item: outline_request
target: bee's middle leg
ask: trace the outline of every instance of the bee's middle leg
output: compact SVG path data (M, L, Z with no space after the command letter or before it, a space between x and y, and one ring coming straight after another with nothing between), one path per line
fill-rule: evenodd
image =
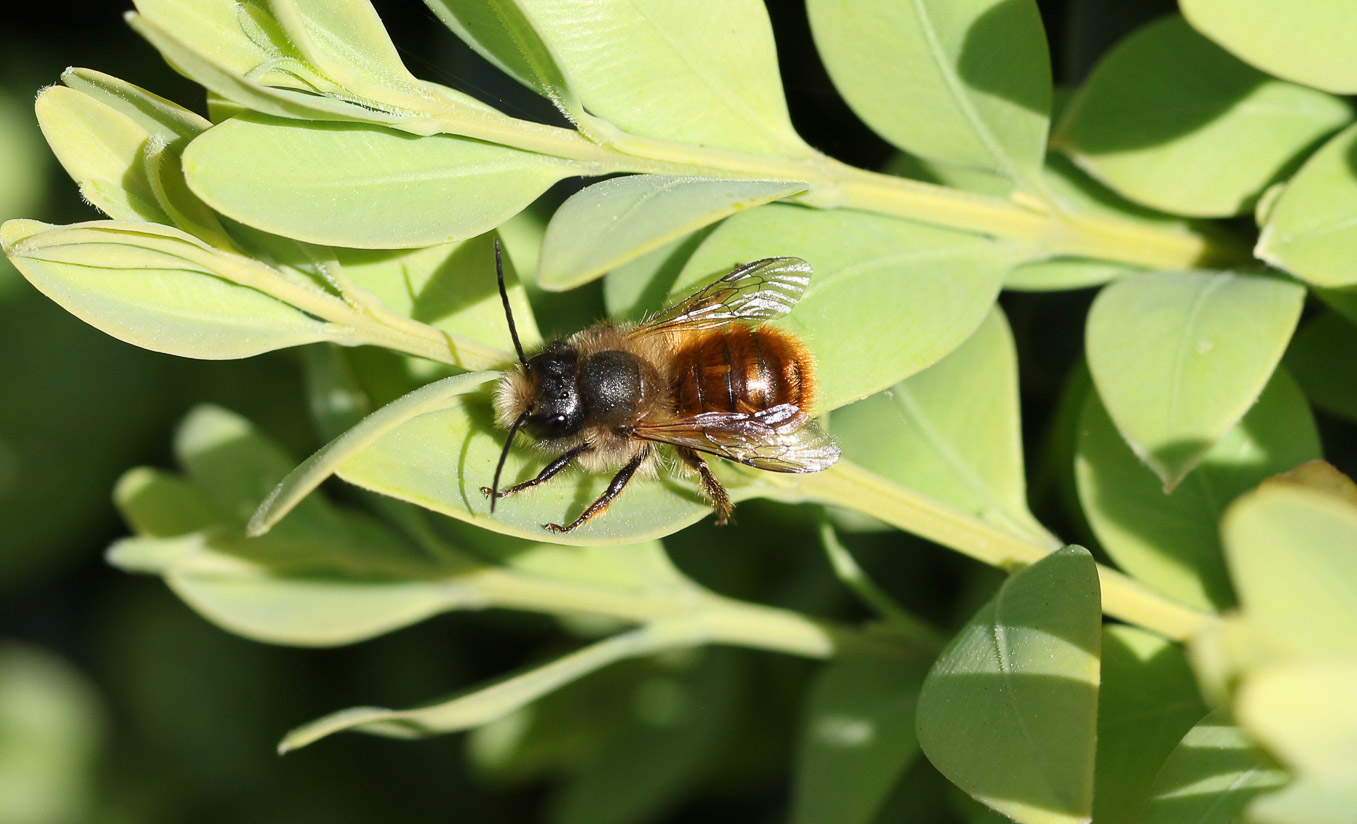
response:
M568 525L563 526L559 524L551 523L544 525L547 530L558 533L570 532L586 523L606 509L632 478L636 472L650 455L651 448L648 444L640 450L614 477L606 489L581 515Z
M705 459L697 451L687 448L678 448L677 452L681 460L699 473L705 491L709 498L716 513L716 525L725 525L729 523L733 510L733 503L728 492L715 476Z

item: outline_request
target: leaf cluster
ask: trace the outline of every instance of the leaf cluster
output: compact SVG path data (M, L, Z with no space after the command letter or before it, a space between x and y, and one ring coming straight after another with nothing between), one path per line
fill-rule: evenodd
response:
M556 816L564 820L639 821L674 801L734 728L743 664L691 650L729 644L824 660L799 723L792 820L854 822L889 816L921 761L987 809L1019 822L1340 821L1354 807L1356 722L1347 693L1357 672L1357 487L1323 458L1313 406L1348 424L1357 419L1349 357L1357 345L1357 179L1350 95L1357 83L1340 45L1353 24L1337 0L1296 17L1278 2L1197 0L1128 34L1069 95L1056 94L1044 28L1034 0L807 1L815 49L842 100L899 155L884 172L851 167L808 145L788 116L768 10L757 0L710 3L517 0L425 0L439 20L494 67L551 102L561 124L531 121L409 72L368 0L140 0L127 21L179 71L208 90L207 118L97 70L71 69L37 98L38 122L59 161L104 218L62 227L14 219L0 227L5 253L34 287L86 323L135 346L194 359L235 359L300 346L317 428L329 442L296 467L244 418L205 406L182 423L175 446L181 472L135 468L118 483L116 501L134 533L108 552L117 567L160 576L191 607L230 632L298 647L351 644L451 610L505 609L551 615L586 641L569 653L414 709L348 708L293 730L285 751L345 729L404 739L471 728L480 763L506 777L571 774ZM804 543L822 546L839 581L881 619L861 626L720 595L672 565L661 542L709 511L688 481L669 475L631 487L606 516L565 537L541 531L595 497L609 479L577 474L490 510L481 492L501 451L487 392L513 354L492 275L499 240L509 250L508 295L525 345L541 340L532 301L598 281L610 316L634 319L743 262L779 254L803 257L816 272L803 301L779 324L813 348L821 377L817 409L844 450L838 467L805 477L720 468L734 498L829 505ZM1098 286L1047 450L1076 527L1035 516L1028 502L1017 349L1000 291L1053 292ZM1011 573L954 632L936 628L865 573L848 547L886 528L906 531ZM650 679L668 665L654 725L580 731L567 710L618 678ZM567 178L604 178L578 188L542 224L527 209ZM510 452L506 478L531 478L542 459L527 449ZM630 755L669 748L675 756L646 771ZM390 352L382 370L364 368L359 346ZM335 496L317 491L332 476L350 485ZM571 763L586 750L597 772ZM984 815L953 799L955 815Z

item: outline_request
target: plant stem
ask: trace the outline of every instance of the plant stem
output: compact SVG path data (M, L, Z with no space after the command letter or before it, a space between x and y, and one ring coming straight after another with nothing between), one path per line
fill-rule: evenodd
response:
M762 156L627 134L599 121L592 125L602 143L592 143L573 130L477 112L473 120L463 112L436 120L442 130L573 161L584 175L627 173L683 175L802 182L812 190L796 199L811 206L858 209L1031 244L1039 250L1039 258L1082 257L1166 270L1251 261L1249 251L1183 228L1161 228L1100 215L1068 214L1036 198L1022 202L859 169L812 150L799 157Z
M827 503L859 511L988 564L1005 569L1037 562L1059 546L1035 543L1013 535L975 517L893 483L843 459L835 467L824 472L797 477L793 484L797 494ZM1183 642L1216 619L1158 595L1116 571L1098 565L1104 613Z
M485 605L536 612L596 615L644 624L663 623L673 629L674 645L725 644L825 659L848 651L871 652L907 651L929 661L942 647L937 635L904 627L884 637L830 621L810 617L799 612L726 598L688 583L652 593L625 593L527 576L495 567L485 567L458 581L485 595Z

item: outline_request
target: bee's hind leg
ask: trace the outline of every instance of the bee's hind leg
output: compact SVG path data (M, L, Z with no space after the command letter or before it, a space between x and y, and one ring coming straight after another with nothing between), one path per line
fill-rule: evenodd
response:
M650 455L651 447L647 445L641 449L614 477L604 492L577 519L565 526L553 523L545 524L544 528L551 532L562 533L573 531L604 511L629 482L640 467Z
M725 525L729 523L733 510L733 504L728 492L715 476L706 461L699 453L692 449L680 447L677 451L679 458L699 473L703 487L710 500L716 515L716 525Z

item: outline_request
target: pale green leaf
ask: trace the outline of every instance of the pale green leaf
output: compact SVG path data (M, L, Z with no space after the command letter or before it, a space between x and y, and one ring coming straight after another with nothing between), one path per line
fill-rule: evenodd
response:
M472 373L450 377L422 387L368 415L358 424L330 442L289 473L263 500L249 522L248 531L251 536L262 535L297 506L344 462L393 430L427 412L459 404L463 394L475 390L497 377L497 373Z
M1352 216L1357 213L1357 177L1353 165L1353 156L1357 149L1357 127L1352 127L1330 140L1301 167L1279 196L1261 233L1254 252L1258 257L1317 286L1335 288L1357 285L1357 267L1352 265L1357 249L1357 229Z
M57 824L61 822L92 820L98 816L99 778L106 766L100 751L107 745L108 719L104 696L76 666L42 647L7 641L0 643L0 820L17 824Z
M1339 94L1357 93L1357 64L1350 47L1357 39L1357 21L1347 0L1311 0L1301 9L1286 0L1183 0L1180 4L1183 13L1194 27L1244 60L1270 74Z
M271 0L269 8L288 39L305 61L351 93L371 98L377 96L374 91L384 89L417 96L421 91L421 84L409 73L369 0Z
M496 282L493 241L496 233L488 233L468 240L411 250L371 250L335 249L345 279L375 296L389 310L441 330L458 339L473 340L503 351L507 360L512 358L513 346ZM504 255L505 277L518 335L526 348L541 340L532 311L510 257Z
M603 278L604 302L609 316L616 319L640 320L647 314L663 308L670 291L688 260L710 232L710 228L698 231L679 241L673 241L609 272Z
M488 0L470 4L457 0L425 0L426 4L446 26L478 53L502 71L570 112L580 112L579 104L557 60L519 4L513 0Z
M1352 359L1357 356L1357 326L1335 312L1327 312L1309 321L1295 337L1284 358L1284 362L1313 404L1327 412L1357 423L1357 381L1352 380Z
M441 135L417 139L375 126L343 124L304 124L252 114L223 123L192 142L184 154L184 170L192 190L217 211L259 229L314 243L361 248L418 247L473 237L490 230L525 207L555 182L578 172L567 161L460 137Z
M343 91L304 63L276 24L259 6L224 0L206 0L191 4L166 0L141 0L137 5L139 12L126 15L128 24L151 43L177 70L224 98L256 110L283 116L352 119L385 122L395 119L393 115L377 111L366 111L355 103L326 96Z
M1004 280L1003 288L1018 291L1059 291L1080 289L1098 285L1114 280L1133 270L1121 265L1088 259L1059 259L1022 264L1012 269Z
M1212 713L1187 732L1165 762L1156 777L1140 824L1238 824L1245 805L1258 794L1286 783L1289 777L1255 747L1223 709Z
M169 218L168 222L218 248L232 250L239 248L227 232L215 213L191 192L184 177L181 161L177 152L156 142L150 141L144 144L142 161L145 176L159 206Z
M1283 483L1270 483L1238 500L1227 512L1220 526L1229 566L1244 614L1290 649L1313 654L1357 653L1357 505L1324 491Z
M148 469L133 470L120 479L114 499L139 536L118 542L109 550L109 561L126 570L159 575L196 611L232 632L268 642L312 646L348 643L395 629L449 608L484 606L487 596L468 573L468 562L446 552L438 563L366 515L338 510L318 495L306 500L285 527L264 539L249 540L241 533L246 517L290 466L289 458L239 416L216 408L199 407L186 418L176 437L175 452L186 473L181 476Z
M611 735L604 734L587 770L583 770L563 787L553 806L552 824L623 824L656 819L665 809L680 805L692 793L694 783L718 770L722 761L730 759L728 750L748 709L743 703L747 671L737 651L707 653L683 677L640 684L633 699L635 706L627 723Z
M1320 455L1319 436L1303 395L1285 372L1279 369L1249 412L1216 443L1193 473L1167 495L1158 477L1139 461L1116 430L1095 393L1089 393L1079 420L1075 468L1080 503L1102 547L1123 570L1151 587L1187 605L1205 609L1219 609L1234 603L1216 525L1229 502L1271 475L1289 470Z
M1240 687L1235 704L1235 714L1240 726L1271 753L1301 776L1338 786L1351 783L1357 775L1357 703L1352 702L1352 689L1357 680L1357 645L1351 644L1346 656L1292 661L1265 667L1246 676ZM1347 554L1356 557L1349 523ZM1305 574L1306 570L1292 570L1291 575ZM1357 577L1350 577L1349 582L1357 587Z
M1010 532L1044 544L1055 542L1027 510L1020 424L1016 355L1010 329L997 306L966 341L936 364L881 393L833 412L832 428L846 458L879 475Z
M161 97L118 78L90 69L72 67L61 73L62 82L68 87L113 109L136 122L143 130L167 143L193 137L210 127L211 123L199 115Z
M591 120L584 124L586 131L611 125L631 135L705 147L801 158L811 153L792 128L783 96L773 35L766 8L760 0L727 0L721 3L676 3L669 0L591 0L566 4L551 0L520 0L516 4L550 50ZM533 72L547 65L531 38L521 41ZM604 140L624 145L628 135L602 134ZM556 80L550 74L525 80L531 85ZM510 21L511 36L519 35L525 27ZM515 61L515 75L525 70L524 63Z
M907 4L886 0L810 0L808 10L816 46L836 87L851 107L874 130L901 149L930 160L976 168L998 174L1025 188L1040 188L1038 179L1045 151L1052 96L1050 61L1037 3L1027 0L924 0Z
M94 205L114 219L171 223L170 217L158 204L144 168L143 147L152 136L142 124L95 99L69 88L54 85L40 93L36 105L37 116L45 138L62 165Z
M738 180L646 175L629 175L593 184L570 197L551 217L543 242L537 283L553 292L573 288L729 215L805 191L803 184L774 181Z
M301 0L268 9L258 4L219 0L184 3L173 0L139 0L138 13L127 15L129 25L148 40L174 67L229 104L283 117L384 124L416 134L434 134L450 124L504 119L496 110L470 97L432 83L418 81L405 72L371 9L361 2L323 3ZM281 12L287 26L272 14ZM289 28L299 41L291 40Z
M1327 780L1301 774L1285 786L1254 799L1247 807L1247 818L1250 824L1351 824L1353 810L1357 808L1357 783L1349 776Z
M1244 64L1191 29L1179 16L1145 25L1117 46L1098 66L1068 108L1053 142L1102 182L1134 201L1176 214L1224 217L1249 210L1263 190L1289 169L1314 142L1352 120L1352 110L1347 103L1320 92L1273 79Z
M171 538L126 538L109 548L108 562L128 571L159 575L181 599L205 618L233 633L264 642L297 646L337 646L378 636L451 609L484 607L486 600L473 579L417 560L413 550L391 534L367 522L360 531L355 520L347 532L310 536L277 534L251 540L236 532L210 530Z
M1086 332L1087 357L1094 383L1109 414L1135 453L1160 476L1167 490L1172 490L1255 401L1284 352L1297 323L1306 292L1299 285L1272 278L1216 272L1147 272L1124 278L1103 290L1090 311Z
M148 349L188 357L211 359L240 358L271 350L319 341L346 339L346 331L317 320L268 294L230 282L224 275L225 258L196 239L171 227L106 220L57 228L33 221L8 221L0 232L6 254L34 286L73 314L110 335Z
M1024 824L1089 821L1092 809L1094 753L1101 631L1100 594L1096 566L1086 549L1071 546L1061 549L1009 579L991 601L977 613L938 659L924 682L918 705L918 738L925 753L942 774L977 800Z
M915 710L924 673L921 667L904 659L846 654L827 663L808 694L801 722L791 820L797 824L866 824L872 821L890 791L920 752L915 732Z
M938 361L968 337L984 319L994 301L1005 273L1024 257L1022 250L979 236L857 212L819 211L774 204L730 217L710 235L686 265L672 292L677 296L741 263L773 256L797 256L809 262L814 272L804 297L777 326L801 337L818 363L817 414L873 394Z
M1138 824L1152 783L1159 768L1187 731L1207 713L1181 646L1139 628L1123 625L1106 625L1103 630L1093 820L1099 824Z
M601 641L549 663L465 692L446 701L408 710L395 710L373 707L356 707L338 712L294 729L280 743L279 750L284 753L340 731L350 730L396 738L416 738L472 728L497 719L587 674L617 661L649 653L655 649L656 640L652 631L642 628Z

